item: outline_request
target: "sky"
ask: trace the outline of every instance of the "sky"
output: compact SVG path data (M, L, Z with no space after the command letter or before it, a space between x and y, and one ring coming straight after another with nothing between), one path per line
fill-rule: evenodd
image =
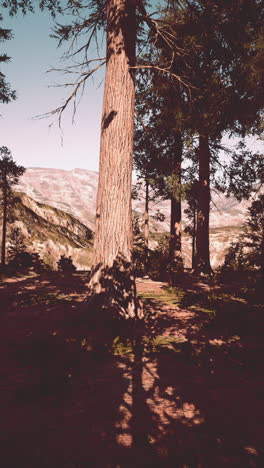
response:
M20 15L11 18L5 15L0 27L12 29L15 38L1 44L1 51L8 54L11 58L11 62L7 64L0 64L0 69L6 76L8 81L17 93L17 100L7 105L0 104L0 136L0 146L7 146L12 152L13 157L16 162L26 167L42 167L66 169L83 168L97 172L99 165L99 153L100 127L103 91L103 70L97 73L95 77L89 81L78 108L74 124L72 124L72 110L67 108L62 120L62 129L60 129L56 118L42 119L35 119L36 116L50 111L62 103L68 95L68 91L63 88L54 87L54 83L61 84L65 81L65 76L58 72L46 73L53 67L64 67L61 59L64 49L58 48L56 40L49 37L53 21L48 13L36 11L35 13L24 16ZM263 150L263 143L252 137L248 142L252 150ZM233 146L237 141L225 138L224 144Z
M0 115L1 137L0 146L7 146L11 151L15 161L27 167L43 167L67 169L82 168L97 171L99 164L99 148L100 126L103 91L103 72L98 72L97 77L90 79L84 95L78 108L74 124L72 124L72 109L66 110L62 122L61 131L55 117L47 119L36 119L35 116L48 112L60 105L67 96L68 91L63 88L54 87L54 84L62 84L66 78L59 72L46 73L53 67L63 67L61 56L63 52L63 48L58 48L56 40L49 37L53 22L48 13L37 12L24 16L20 15L12 18L5 16L1 23L1 27L12 29L15 38L1 44L1 51L11 57L11 61L7 64L1 64L1 70L17 94L17 100L7 105L1 104Z

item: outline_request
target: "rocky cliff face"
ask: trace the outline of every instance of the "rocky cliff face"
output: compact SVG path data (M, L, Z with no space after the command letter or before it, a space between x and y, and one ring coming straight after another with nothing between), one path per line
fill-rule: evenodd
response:
M21 229L27 241L27 247L30 252L38 252L45 262L55 267L61 255L72 256L74 263L80 268L86 268L90 262L93 232L89 228L71 215L57 208L36 201L24 193L16 192L14 198L13 208L12 212L14 219L14 225Z
M38 202L43 203L62 210L78 219L89 228L93 228L94 223L96 194L98 182L98 173L81 169L76 169L69 171L58 169L34 168L29 168L21 178L17 186L17 190L25 193Z
M223 263L226 254L231 242L236 242L241 234L241 228L238 226L232 226L234 227L212 228L210 231L210 255L211 265L214 270L216 268ZM191 240L189 236L183 236L182 241L182 248L184 260L185 267L190 268L192 261L192 253Z
M90 228L93 228L95 215L96 196L98 181L98 173L82 169L75 169L70 171L58 169L36 168L29 168L20 179L17 190L25 193L35 200L39 202L53 206L69 213ZM221 194L213 193L213 198L211 207L210 224L211 228L231 226L238 226L242 224L244 220L246 210L250 203L245 201L239 203L233 197L227 198ZM150 206L153 213L157 208L166 216L165 222L158 225L160 230L168 230L170 205L168 201L161 201ZM143 213L144 202L143 197L139 200L135 200L133 208L139 213Z
M31 198L21 198L23 206L31 209L39 219L35 224L39 222L40 228L36 228L39 237L44 235L39 233L43 228L43 218L50 224L51 230L46 232L46 243L54 242L53 224L57 226L56 233L64 231L64 238L68 239L67 244L68 251L77 248L80 253L81 244L86 237L85 228L91 232L94 228L96 196L98 181L98 173L82 169L76 169L69 171L58 169L36 168L29 168L21 178L16 189L26 194ZM217 266L223 261L225 253L230 243L238 237L239 228L243 223L249 202L238 203L235 199L225 197L221 194L213 194L210 218L211 236L211 258L213 267ZM150 204L153 214L157 209L165 215L165 222L159 223L151 221L153 231L169 231L170 207L168 200ZM189 265L191 256L191 240L184 236L183 241L183 250L187 265ZM140 216L143 212L144 206L143 196L138 200L134 201L133 208ZM56 245L66 245L61 239ZM76 254L71 253L74 258ZM87 264L87 258L84 263Z

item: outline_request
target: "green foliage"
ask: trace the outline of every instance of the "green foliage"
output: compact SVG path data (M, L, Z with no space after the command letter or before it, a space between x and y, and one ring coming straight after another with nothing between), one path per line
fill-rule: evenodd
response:
M179 337L172 335L170 336L159 335L150 338L148 337L144 337L143 341L145 353L148 354L154 354L166 352L170 351L175 353L182 352L185 346L188 342L185 338Z
M2 192L5 187L9 193L13 185L17 184L20 176L25 172L25 167L17 165L13 159L11 152L7 147L3 146L0 149L0 187Z
M128 338L126 339L123 338L123 339L119 336L118 336L113 340L112 344L112 348L111 350L114 355L133 355L133 345L132 340Z
M260 194L258 198L254 200L248 210L248 217L246 222L245 233L245 238L244 242L245 246L249 249L247 256L248 262L251 266L264 269L264 194Z
M15 226L12 226L10 232L8 240L9 240L8 251L8 258L9 262L13 260L16 256L16 255L26 251L26 240L24 235L23 234L21 229Z
M8 257L8 274L12 275L29 273L30 272L34 272L38 274L50 270L50 267L41 259L39 254L35 252L28 252L26 245L26 239L23 234L21 229L12 225L9 236Z
M252 194L253 193L258 191L260 186L264 184L264 162L263 155L258 153L254 153L247 148L245 143L242 139L234 150L229 155L231 158L230 163L223 166L223 171L221 179L219 181L220 184L219 189L226 191L227 196L234 195L239 202L243 199L249 199Z
M62 255L59 260L57 264L58 271L67 272L72 272L76 271L76 269L75 265L74 265L71 257L67 257L64 255Z
M166 280L168 275L169 242L169 236L165 234L165 235L160 236L156 250L149 249L147 257L143 237L139 228L138 235L135 235L135 226L134 228L134 248L133 255L134 269L136 276L140 277L145 275L149 275L151 279L158 280Z
M62 6L66 7L67 3L69 7L72 3L72 0L67 0L67 2L63 2L60 0L38 0L37 2L32 0L1 0L0 4L2 8L7 9L10 15L11 16L15 16L20 10L24 14L31 13L35 11L36 5L42 10L46 9L50 12L53 17L55 17L56 13L62 13Z
M169 235L166 234L161 236L158 242L158 245L156 249L149 252L148 265L148 274L152 279L157 280L166 281L168 278L169 253Z
M138 215L134 215L133 220L133 235L134 239L133 250L133 263L134 267L135 275L139 277L145 275L147 271L146 270L146 252L144 246L144 240L141 232L140 223L140 219Z
M161 211L158 209L157 209L152 216L153 219L158 222L164 222L166 217L163 212L162 214Z
M12 187L18 182L19 178L24 172L25 168L16 164L12 157L11 151L7 147L3 146L0 149L0 184L1 204L3 217L2 228L3 233L2 236L1 259L1 263L4 268L5 264L6 237L7 228L7 222L10 221L13 196Z
M24 274L32 272L39 274L49 270L49 268L43 261L38 253L24 251L20 251L15 254L10 262L9 261L8 268L10 274L17 274L15 273Z
M153 299L155 302L160 304L160 305L164 304L172 306L181 304L181 303L184 299L186 293L183 289L175 287L169 287L163 286L161 290L158 294L152 293L154 292L148 293L144 293L140 294L140 296L143 300Z
M6 80L6 78L3 72L1 70L0 75L0 102L6 104L15 99L16 99L16 96L15 91L12 90L9 84ZM5 42L3 41L9 40L13 37L11 31L12 30L0 28L0 42ZM1 64L10 62L10 57L3 53L1 53L0 56L0 62ZM0 15L0 22L4 18Z
M248 216L244 230L239 239L236 243L232 243L226 255L224 263L220 270L221 277L231 276L235 276L248 273L252 270L256 269L260 269L264 270L264 194L260 194L258 198L254 200L248 210Z
M245 263L245 258L241 241L237 241L239 242L232 242L225 257L224 263L223 264L220 270L222 275L224 275L237 272L241 272L245 271L246 266Z

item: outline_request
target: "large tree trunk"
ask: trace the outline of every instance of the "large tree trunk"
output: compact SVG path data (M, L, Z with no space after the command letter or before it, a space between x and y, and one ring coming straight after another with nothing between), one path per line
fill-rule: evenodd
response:
M177 132L175 138L175 145L174 150L175 152L173 160L172 175L174 180L175 186L175 190L171 194L171 208L170 231L169 254L169 258L170 266L172 271L182 270L183 266L181 241L182 231L181 206L181 175L182 155L182 151L183 147L181 134Z
M195 271L197 273L211 273L212 271L210 263L209 240L209 223L210 201L210 153L208 137L207 135L199 135L199 188L197 214L197 224L196 247L197 249Z
M99 177L96 212L96 221L94 251L94 260L91 278L89 285L89 296L87 306L98 312L105 310L109 315L120 317L131 318L137 316L137 306L135 280L132 268L132 247L133 241L131 196L134 117L135 88L134 83L134 71L130 67L135 65L136 19L135 2L131 0L109 0L107 8L107 60L102 117Z
M3 211L2 230L2 236L1 255L1 266L5 268L6 258L6 243L7 223L7 183L6 176L4 176L3 183L3 201L2 199L3 207Z

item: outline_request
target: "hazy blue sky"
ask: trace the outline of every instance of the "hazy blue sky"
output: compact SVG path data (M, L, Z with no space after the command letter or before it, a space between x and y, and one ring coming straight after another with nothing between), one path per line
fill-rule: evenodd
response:
M45 73L53 66L63 66L59 59L64 49L58 48L56 40L49 37L52 23L50 16L46 13L37 12L33 15L20 16L13 18L5 17L0 26L12 29L15 37L11 40L1 44L1 50L12 57L12 63L1 65L1 69L6 75L8 81L17 92L17 100L13 103L1 106L0 114L1 136L0 146L6 146L10 148L16 161L27 167L34 166L70 169L78 167L93 170L98 170L99 155L99 139L103 86L99 86L102 81L102 73L89 82L77 113L74 126L71 121L72 114L69 108L65 113L61 132L56 123L50 129L48 124L56 119L33 120L34 116L47 112L58 106L67 95L67 90L60 88L48 87L55 83L63 83L64 77L57 73Z
M63 83L65 77L57 73L45 73L52 67L63 67L59 60L64 49L58 48L56 40L49 37L53 22L48 13L38 12L32 15L22 16L12 18L5 16L0 26L12 29L15 37L11 40L1 44L1 50L12 57L11 63L1 65L1 69L6 75L8 80L17 92L17 100L13 103L6 105L1 105L0 114L1 135L0 146L4 145L10 148L16 161L26 167L48 167L68 169L81 168L92 170L98 170L100 125L103 89L103 72L97 75L89 81L84 95L79 106L74 125L72 125L72 113L70 109L66 111L62 123L62 132L58 127L56 119L50 120L46 119L42 120L33 119L34 116L50 111L59 105L67 95L67 91L62 88L48 87L55 83ZM262 143L253 138L250 142L251 149L260 150L264 148ZM50 129L48 124L55 120L54 124ZM232 143L225 138L225 144Z

